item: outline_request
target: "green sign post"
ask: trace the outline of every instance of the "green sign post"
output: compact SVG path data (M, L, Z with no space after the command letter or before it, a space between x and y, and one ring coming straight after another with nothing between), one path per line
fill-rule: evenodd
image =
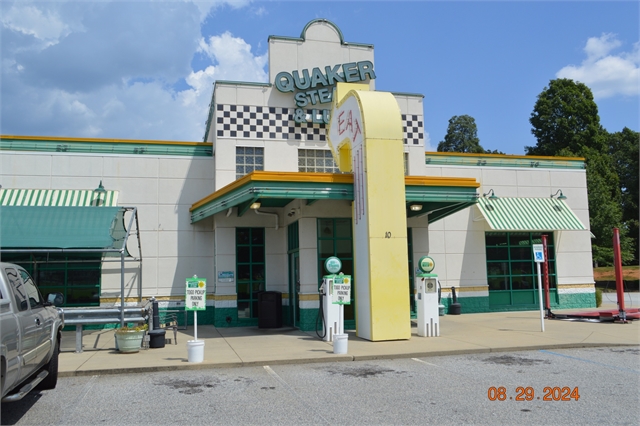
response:
M194 338L197 342L197 311L202 310L206 310L206 278L199 278L194 275L193 278L187 278L186 281L185 306L185 310L190 311L194 311Z

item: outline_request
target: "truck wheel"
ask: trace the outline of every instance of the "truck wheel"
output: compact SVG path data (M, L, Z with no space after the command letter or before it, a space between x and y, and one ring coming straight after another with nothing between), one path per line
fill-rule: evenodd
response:
M48 371L48 374L46 378L40 382L36 388L38 390L48 390L53 389L56 387L58 375L58 368L59 346L59 342L56 338L53 354L50 360L42 369Z

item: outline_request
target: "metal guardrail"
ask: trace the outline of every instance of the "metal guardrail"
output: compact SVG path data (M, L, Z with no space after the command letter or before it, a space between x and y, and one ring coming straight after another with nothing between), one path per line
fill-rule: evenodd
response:
M76 325L76 348L75 353L82 353L83 325L116 324L121 323L121 316L122 312L119 307L111 307L107 308L97 307L82 307L80 308L60 308L59 310L63 316L65 325ZM150 307L148 303L143 306L129 307L124 307L124 323L146 323L150 318L149 313Z

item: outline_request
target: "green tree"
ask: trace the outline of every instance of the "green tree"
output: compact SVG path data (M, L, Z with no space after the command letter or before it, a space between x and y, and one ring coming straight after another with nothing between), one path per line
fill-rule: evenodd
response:
M438 152L450 152L473 153L485 153L484 149L480 146L479 139L477 135L477 127L474 118L468 115L463 115L459 116L453 116L449 121L447 132L443 141L439 142L437 149Z
M566 79L551 80L538 97L530 118L533 133L537 140L536 146L526 148L526 154L531 155L556 156L576 156L585 158L587 177L587 189L589 196L590 228L595 237L592 241L593 260L596 265L610 265L613 261L612 237L614 228L620 228L623 262L628 263L634 258L633 242L627 235L627 228L623 226L622 193L614 159L606 147L610 137L600 124L597 107L590 89L582 83Z
M598 110L591 91L585 84L568 79L551 80L549 84L538 97L530 118L533 134L538 141L535 147L525 147L526 153L532 155L552 156L562 149L567 149L575 153L580 152L583 146L587 146L601 151L605 149L603 130L600 124Z
M640 133L631 130L625 127L622 131L610 134L608 140L609 153L615 162L615 167L619 177L619 185L621 193L622 210L623 218L622 216L623 225L627 230L628 234L633 241L633 246L635 253L633 263L638 265L639 237L639 219L638 215L639 207L639 183Z
M619 177L615 169L615 163L613 157L605 153L600 152L588 147L584 147L578 156L584 157L586 162L588 200L590 216L590 228L595 237L592 241L592 253L595 264L599 266L609 265L613 264L613 228L619 228L620 232L621 250L623 263L628 264L632 262L634 255L633 240L628 237L628 229L624 226L622 204L622 196Z

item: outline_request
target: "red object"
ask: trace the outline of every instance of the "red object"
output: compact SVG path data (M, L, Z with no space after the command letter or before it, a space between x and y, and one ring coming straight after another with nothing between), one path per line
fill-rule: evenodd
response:
M545 307L549 315L550 312L550 297L549 274L548 260L547 239L547 235L543 234L542 237L543 252L544 256L543 269L543 282L545 298Z
M614 261L614 266L616 282L616 289L619 311L624 315L625 308L624 295L622 272L622 267L620 245L619 229L614 227L613 232L613 239Z
M598 318L606 321L607 319L626 322L628 320L636 320L640 319L640 309L636 308L632 308L625 312L625 316L624 320L620 315L620 312L616 310L586 311L582 312L573 312L569 314L559 315L554 316L555 319L571 318L574 319L596 319Z

